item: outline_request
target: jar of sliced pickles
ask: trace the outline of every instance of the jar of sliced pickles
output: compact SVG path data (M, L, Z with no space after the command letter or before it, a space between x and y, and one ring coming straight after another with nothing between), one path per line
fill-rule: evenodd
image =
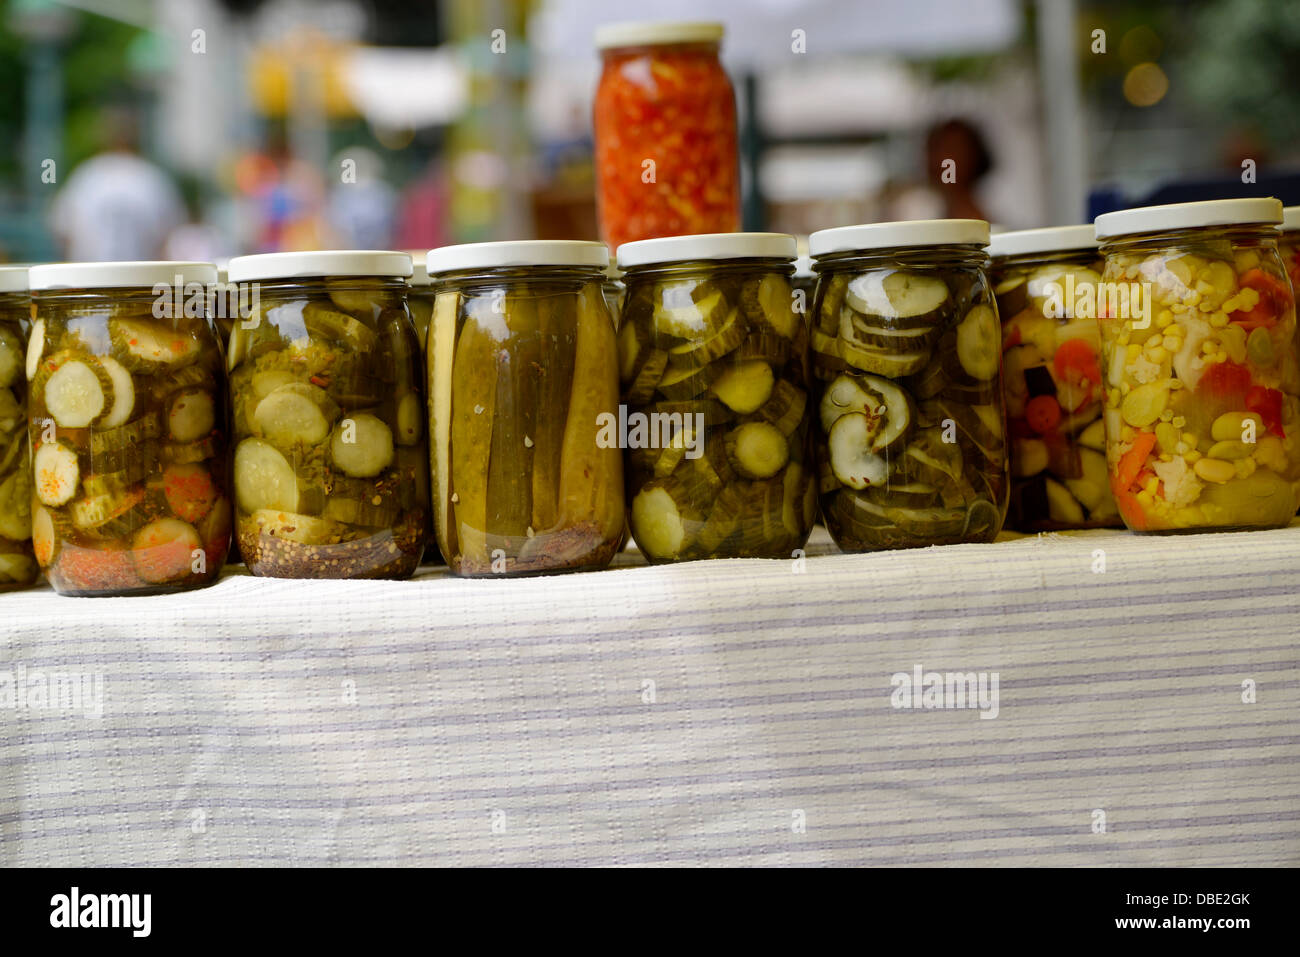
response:
M995 234L990 241L991 273L1003 333L1003 379L1009 437L1012 481L1007 526L1025 532L1123 526L1109 488L1106 466L1099 332L1096 319L1095 298L1102 264L1091 224Z
M1279 251L1294 291L1300 287L1300 205L1284 208L1279 243Z
M823 519L840 549L855 551L993 540L1001 529L1008 502L1008 470L1001 377L1001 337L996 304L985 272L988 223L972 220L932 220L845 227L813 233L809 244L819 275L812 330L812 370L816 379L818 479Z
M234 437L234 480L238 542L247 567L256 575L295 578L405 578L419 566L424 545L427 509L425 407L417 334L406 306L406 280L412 271L408 254L384 251L320 251L236 257L229 264L230 282L256 285L258 306L253 318L236 326L229 351Z
M646 240L622 245L617 256L628 287L625 316L617 344L627 424L626 463L631 532L642 552L652 562L731 557L788 558L806 542L817 513L808 421L808 333L804 315L797 311L791 282L795 244L793 236L768 233L731 233Z
M216 270L211 264L167 262L34 265L29 271L35 317L25 364L30 383L28 416L33 478L32 536L35 555L56 591L69 595L145 594L189 589L215 581L226 556L231 538L227 411L222 353L209 312Z
M435 517L442 554L453 572L465 576L528 574L600 568L608 564L621 543L625 525L615 332L601 285L609 254L601 243L566 241L520 241L443 247L428 253L427 266L436 293L428 350Z
M1131 530L1159 532L1284 526L1295 515L1300 487L1300 386L1293 293L1277 248L1277 227L1283 216L1279 200L1256 198L1169 205L1121 211L1098 216L1095 226L1106 259L1097 309L1102 337L1109 480L1122 517Z
M31 324L27 269L23 267L0 267L0 592L32 584L40 574L31 545L31 501L32 485L29 464L27 426L27 386L24 371L28 337Z
M602 54L602 70L593 105L598 206L602 238L614 249L625 242L655 237L737 230L740 225L740 194L735 95L718 53L724 30L721 23L637 22L605 25L596 31L596 44Z

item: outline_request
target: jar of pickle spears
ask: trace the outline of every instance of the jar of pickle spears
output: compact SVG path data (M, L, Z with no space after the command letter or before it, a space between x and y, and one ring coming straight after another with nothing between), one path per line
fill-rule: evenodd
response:
M995 301L985 271L988 224L973 220L932 220L845 227L813 233L809 244L819 275L812 330L812 370L817 381L816 430L822 517L840 549L854 551L993 540L1002 527L1008 500L1008 471L1001 375L1001 336Z
M998 233L990 241L991 273L1003 333L1003 374L1012 476L1007 526L1025 532L1097 527L1123 527L1107 478L1099 333L1095 305L1102 264L1091 224Z
M1122 517L1131 530L1149 532L1277 527L1290 523L1300 498L1300 370L1296 350L1296 317L1292 289L1277 247L1277 226L1282 220L1282 205L1277 199L1251 198L1148 207L1103 214L1094 224L1106 258L1098 309L1102 339L1109 480Z
M22 587L34 582L40 573L31 545L31 474L29 466L27 424L27 387L24 368L31 321L27 271L26 267L0 267L0 592Z
M385 251L320 251L236 257L228 264L231 283L256 284L258 307L254 320L236 326L230 351L237 537L246 564L254 575L294 578L405 578L419 566L425 538L427 503L421 478L427 457L424 392L416 331L406 306L406 280L412 271L408 254Z
M643 554L652 562L731 557L788 558L805 544L815 519L817 505L808 422L808 330L791 285L795 244L793 236L768 233L730 233L643 240L620 246L617 261L626 270L627 308L618 339L620 371L628 423L625 461L631 532Z
M735 231L740 227L740 198L735 95L718 55L724 29L720 23L640 22L607 25L596 30L596 45L601 51L603 68L593 103L598 206L602 238L614 249L625 242L664 236Z
M185 590L214 582L226 557L231 537L227 409L222 353L209 310L217 270L210 264L171 261L42 265L29 268L34 318L25 366L30 382L28 417L34 490L31 525L34 553L56 591L68 595L127 595Z
M1300 205L1284 208L1279 243L1279 251L1294 291L1300 287Z
M430 251L426 263L436 294L428 346L431 385L430 422L436 526L441 551L452 572L464 576L512 575L599 568L608 565L621 543L625 525L615 333L601 285L609 254L601 243L566 241L522 241L451 246Z

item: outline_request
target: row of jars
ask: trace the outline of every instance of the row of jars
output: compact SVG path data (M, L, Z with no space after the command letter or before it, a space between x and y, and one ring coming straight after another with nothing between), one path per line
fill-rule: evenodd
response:
M57 264L0 272L0 578L12 586L35 580L38 564L62 594L117 594L180 590L213 581L233 542L253 574L287 577L408 577L434 541L458 575L529 574L604 567L622 545L626 526L651 562L717 557L791 557L821 515L838 546L848 551L993 540L1009 509L1017 529L1120 524L1143 531L1284 526L1295 513L1300 482L1300 392L1292 287L1276 243L1277 201L1240 200L1109 213L1092 226L998 234L979 221L891 223L823 230L809 241L818 279L813 293L796 283L793 237L777 234L718 234L637 241L619 247L622 322L614 321L603 244L541 241L444 247L427 254L428 285L411 285L411 257L393 252L283 253L232 259L225 287L210 264Z

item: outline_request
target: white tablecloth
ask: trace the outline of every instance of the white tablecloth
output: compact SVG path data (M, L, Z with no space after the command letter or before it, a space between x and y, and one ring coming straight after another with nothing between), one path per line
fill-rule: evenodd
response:
M304 582L257 579L235 570L210 589L178 596L125 599L62 599L45 588L0 596L0 865L466 864L1300 864L1300 527L1272 532L1153 539L1112 532L1024 538L995 544L844 557L815 543L806 562L721 561L652 568L625 554L612 571L545 578L461 582L429 567L411 582ZM924 672L998 673L998 716L981 720L978 709L896 709L894 675ZM55 672L86 677L88 694L77 711L31 694ZM102 680L102 716L94 717L94 679Z

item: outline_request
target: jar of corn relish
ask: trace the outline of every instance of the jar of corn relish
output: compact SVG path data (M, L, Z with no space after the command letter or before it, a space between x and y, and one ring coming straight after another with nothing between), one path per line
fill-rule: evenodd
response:
M613 250L624 242L667 236L737 231L741 223L735 95L718 55L724 27L717 23L650 23L618 23L598 29L595 43L602 53L603 67L594 102L594 118L599 214L602 237Z

